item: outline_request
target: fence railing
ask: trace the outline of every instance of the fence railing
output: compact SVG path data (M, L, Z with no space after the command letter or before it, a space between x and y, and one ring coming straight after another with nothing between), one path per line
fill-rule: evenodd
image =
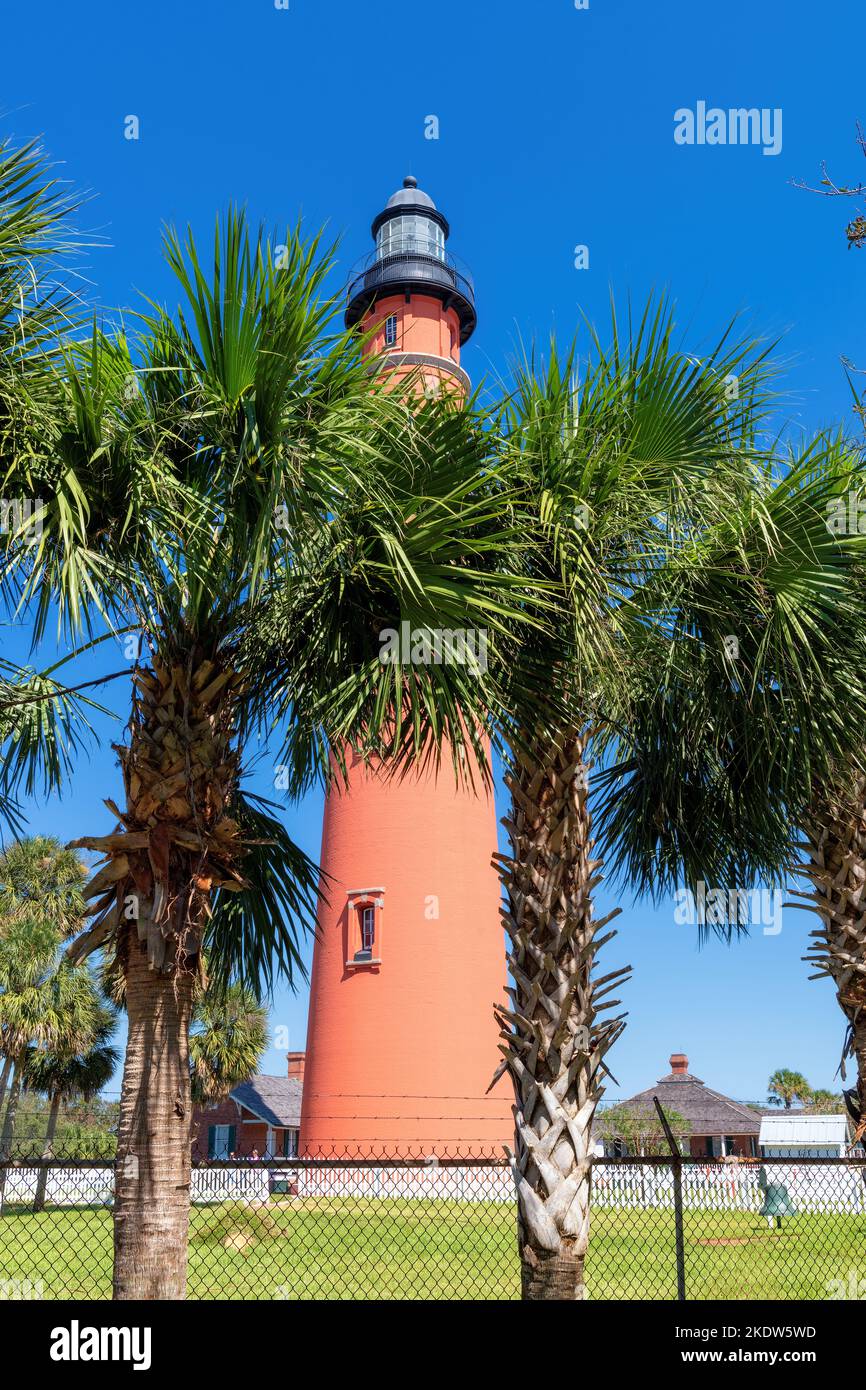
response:
M510 1299L519 1297L520 1275L514 1192L509 1164L502 1156L376 1159L344 1153L328 1158L236 1159L193 1163L189 1236L189 1296L194 1299ZM682 1159L678 1179L671 1159L596 1159L593 1164L591 1237L585 1268L588 1297L599 1299L802 1299L865 1298L866 1294L866 1159L770 1159L747 1162ZM104 1160L38 1159L27 1153L0 1165L0 1298L97 1299L111 1295L113 1164Z

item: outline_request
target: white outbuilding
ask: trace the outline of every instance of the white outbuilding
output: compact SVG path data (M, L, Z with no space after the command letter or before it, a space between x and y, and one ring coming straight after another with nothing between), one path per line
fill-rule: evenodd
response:
M795 1114L783 1111L777 1114L763 1116L760 1123L759 1143L761 1155L768 1158L844 1157L849 1141L848 1120L844 1114Z

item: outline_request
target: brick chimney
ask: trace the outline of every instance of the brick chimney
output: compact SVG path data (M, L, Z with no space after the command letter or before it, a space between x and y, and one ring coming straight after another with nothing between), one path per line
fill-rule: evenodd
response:
M295 1079L303 1081L305 1068L305 1051L287 1052L287 1074L289 1079Z
M669 1064L674 1075L684 1075L688 1073L688 1058L686 1054L680 1053L673 1053L669 1059Z

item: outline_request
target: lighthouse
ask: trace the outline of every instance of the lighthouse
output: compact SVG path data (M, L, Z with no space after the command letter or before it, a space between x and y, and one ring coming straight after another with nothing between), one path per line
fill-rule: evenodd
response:
M333 785L326 796L321 854L324 877L314 949L299 1145L300 1156L328 1158L470 1157L499 1154L513 1131L510 1087L505 1077L487 1092L500 1059L493 1004L501 1002L506 973L498 878L491 861L496 847L496 823L492 792L457 784L447 752L437 770L426 763L396 778L359 760L350 763L346 785ZM476 325L474 284L447 248L449 221L410 176L371 223L374 249L350 279L345 323L362 331L371 370L414 376L424 390L468 391L469 382L459 356Z

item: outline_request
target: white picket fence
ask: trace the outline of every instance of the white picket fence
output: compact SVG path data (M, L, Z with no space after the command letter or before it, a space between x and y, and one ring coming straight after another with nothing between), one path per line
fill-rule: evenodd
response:
M246 1168L193 1168L191 1176L191 1199L194 1204L205 1204L231 1201L266 1202L269 1194L268 1169L261 1165L252 1163ZM109 1206L113 1205L114 1171L112 1167L88 1168L49 1168L45 1196L46 1206ZM13 1167L8 1172L3 1199L5 1204L32 1204L36 1195L39 1173L37 1168Z
M270 1189L268 1168L260 1163L250 1162L247 1167L222 1169L218 1166L203 1168L193 1168L191 1176L191 1199L193 1203L204 1204L228 1201L242 1201L256 1203L267 1201Z
M275 1183L297 1198L438 1200L468 1203L514 1201L514 1190L510 1169L500 1166L350 1167L283 1165L274 1167L252 1161L243 1167L213 1166L192 1168L191 1199L196 1205L234 1201L257 1203L268 1201ZM796 1212L866 1213L866 1186L862 1169L844 1164L823 1166L792 1163L766 1165L769 1182L783 1184ZM595 1163L592 1182L593 1208L661 1209L674 1207L674 1175L668 1166ZM758 1166L682 1166L683 1208L690 1209L757 1212L764 1197L758 1185ZM49 1206L110 1206L113 1201L113 1168L71 1168L49 1168L45 1201ZM8 1172L3 1203L31 1205L36 1195L39 1169L13 1166Z
M866 1212L866 1187L863 1169L845 1164L824 1165L766 1164L765 1172L769 1183L783 1185L796 1212L835 1212L857 1214ZM720 1166L684 1165L682 1169L683 1208L727 1211L759 1211L763 1201L763 1193L759 1187L759 1165L729 1165ZM593 1170L592 1205L597 1208L671 1208L674 1204L674 1182L672 1170L668 1166L610 1165L598 1163Z
M510 1169L503 1166L474 1166L446 1167L433 1164L425 1167L288 1167L274 1171L274 1177L288 1182L291 1192L299 1198L349 1198L433 1200L467 1202L514 1202L514 1188ZM768 1182L784 1184L795 1210L806 1212L835 1212L855 1214L866 1212L866 1187L862 1168L845 1165L790 1164L767 1164ZM597 1208L649 1209L674 1207L674 1180L671 1168L665 1165L596 1164L592 1176L592 1205ZM758 1166L729 1165L720 1166L684 1165L682 1171L683 1204L685 1208L725 1211L759 1211L763 1201Z
M290 1177L292 1189L299 1198L353 1198L430 1200L464 1202L510 1202L514 1200L514 1187L510 1169L503 1166L441 1166L433 1164L423 1167L299 1167L274 1176Z
M503 1167L400 1167L294 1167L289 1164L271 1168L257 1161L240 1167L215 1165L191 1170L191 1199L194 1204L213 1204L227 1201L266 1202L275 1184L285 1184L291 1195L306 1198L335 1198L406 1199L469 1202L512 1202L514 1193L510 1170ZM50 1168L46 1186L46 1206L110 1206L113 1201L113 1168ZM14 1166L8 1173L4 1197L5 1204L31 1204L36 1196L38 1169Z
M114 1171L113 1167L97 1168L81 1168L70 1167L48 1169L45 1198L46 1206L105 1206L113 1203ZM35 1199L40 1169L12 1166L7 1173L3 1196L4 1205L32 1204Z
M274 1185L285 1184L291 1195L307 1198L348 1198L441 1200L471 1202L513 1200L514 1192L509 1169L498 1167L362 1167L293 1167L289 1165L271 1168L259 1161L240 1167L215 1165L191 1170L191 1199L194 1204L212 1204L229 1201L257 1203L267 1201ZM111 1206L113 1201L113 1168L49 1168L45 1200L49 1206ZM31 1204L36 1196L38 1169L17 1166L9 1170L3 1199L6 1204Z

